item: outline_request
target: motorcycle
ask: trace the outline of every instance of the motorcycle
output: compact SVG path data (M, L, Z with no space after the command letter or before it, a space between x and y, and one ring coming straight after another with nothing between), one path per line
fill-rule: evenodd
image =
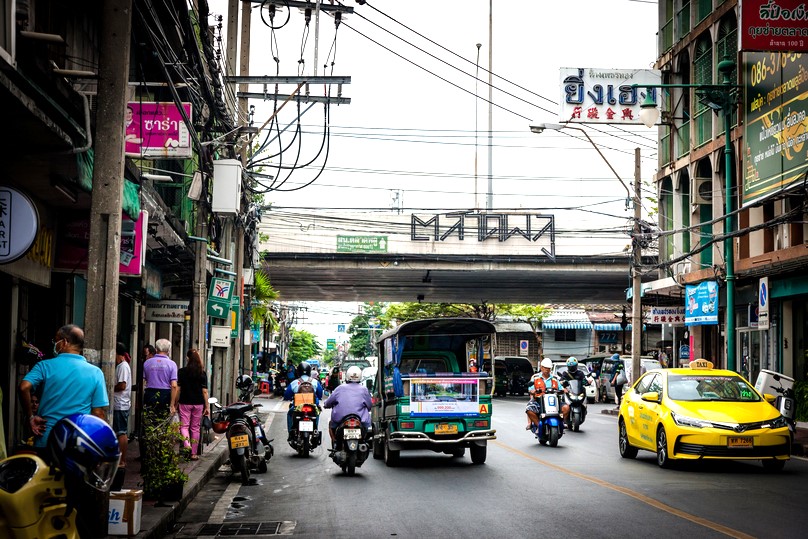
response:
M255 383L249 375L240 375L236 382L237 389L239 390L238 401L246 403L252 402L253 396L260 394L260 390L257 390Z
M784 388L779 375L775 374L773 378L780 386L769 385L770 389L774 390L777 394L776 398L773 405L787 421L789 425L789 429L793 436L796 431L796 425L795 416L796 406L795 393L792 387L788 387Z
M359 416L355 414L350 414L344 418L334 430L335 437L334 441L335 445L330 455L335 464L341 467L342 471L350 476L354 475L356 467L360 467L367 458L369 453L368 430L361 422Z
M530 382L530 378L517 371L511 374L509 389L511 395L515 395L522 396L528 391L528 386Z
M308 457L311 452L322 443L322 433L315 428L317 418L319 414L319 409L317 405L312 403L306 403L295 406L292 412L292 429L289 433L289 444L301 457Z
M47 454L44 458L36 454L18 454L0 461L0 537L17 539L39 537L71 539L82 537L97 537L107 533L107 518L98 518L103 499L107 496L118 466L120 454L116 435L103 420L90 415L74 414L57 422L49 439Z
M240 473L242 485L248 485L250 477L251 470L255 470L259 473L265 473L268 469L268 463L275 451L267 438L262 425L256 414L250 412L262 404L257 404L238 402L222 407L214 397L208 400L215 409L213 421L213 431L222 434L226 434L228 442L231 468L233 473Z
M567 391L565 395L566 401L570 408L570 411L565 426L575 432L579 430L580 426L585 420L587 412L586 399L587 401L586 391L582 381L575 379L564 381L563 385Z
M562 403L557 390L548 387L539 399L540 412L538 425L534 424L531 426L531 430L542 446L548 444L552 447L556 447L560 438L563 436L564 426L560 409Z

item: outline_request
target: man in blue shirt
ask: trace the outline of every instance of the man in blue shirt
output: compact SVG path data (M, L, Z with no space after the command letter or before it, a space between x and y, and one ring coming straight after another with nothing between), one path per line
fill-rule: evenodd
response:
M84 332L80 327L70 324L59 328L53 341L54 358L37 363L19 384L21 404L30 427L35 436L34 447L44 448L51 429L57 421L71 414L92 414L106 420L106 409L109 405L106 383L102 371L97 367L87 362L82 355L84 343ZM37 415L32 414L31 395L42 388Z

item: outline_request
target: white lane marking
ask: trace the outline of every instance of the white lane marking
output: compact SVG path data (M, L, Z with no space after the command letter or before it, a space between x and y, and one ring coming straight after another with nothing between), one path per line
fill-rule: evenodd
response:
M226 489L215 506L208 520L208 523L215 524L220 524L224 522L226 515L234 497L238 494L241 484L239 483L231 483Z

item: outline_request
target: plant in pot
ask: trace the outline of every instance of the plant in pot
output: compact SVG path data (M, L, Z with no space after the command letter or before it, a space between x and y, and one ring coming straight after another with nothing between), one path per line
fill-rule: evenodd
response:
M146 499L155 499L159 502L168 501L175 501L181 498L183 487L188 478L181 467L181 460L178 449L183 437L180 432L180 423L175 420L175 416L164 417L147 411L144 415L144 430L140 446L144 495Z

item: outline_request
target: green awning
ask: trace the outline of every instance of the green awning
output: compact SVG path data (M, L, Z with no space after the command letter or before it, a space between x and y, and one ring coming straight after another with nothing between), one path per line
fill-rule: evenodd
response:
M141 211L139 185L124 178L122 198L122 211L133 220L137 220ZM77 158L77 166L79 173L79 184L82 189L88 193L92 193L92 180L94 164L94 153L93 149L87 150L89 151L76 154Z

